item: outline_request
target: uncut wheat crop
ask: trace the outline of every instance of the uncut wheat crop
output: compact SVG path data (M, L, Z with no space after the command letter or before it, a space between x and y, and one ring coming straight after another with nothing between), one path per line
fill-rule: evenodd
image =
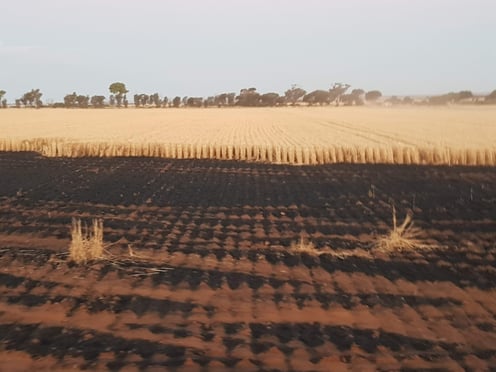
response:
M256 161L284 164L366 163L408 164L496 165L496 107L452 106L448 107L320 107L171 109L14 109L0 110L0 151L35 151L47 156L82 157L140 156L151 157L214 159Z

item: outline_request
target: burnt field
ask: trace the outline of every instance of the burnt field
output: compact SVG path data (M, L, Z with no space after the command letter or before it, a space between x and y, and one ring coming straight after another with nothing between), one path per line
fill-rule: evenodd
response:
M96 370L136 370L145 369L266 371L395 370L487 370L496 367L496 172L493 167L453 167L338 164L302 167L222 161L127 158L45 158L32 153L0 153L0 370L65 370L73 368ZM80 267L66 260L72 218L103 218L105 243L114 257L127 257L125 264L107 260ZM395 205L400 221L412 209L414 222L431 249L386 253L373 249L376 240L391 229L391 204ZM314 244L320 255L291 250L291 244L303 237ZM147 259L129 258L129 247Z

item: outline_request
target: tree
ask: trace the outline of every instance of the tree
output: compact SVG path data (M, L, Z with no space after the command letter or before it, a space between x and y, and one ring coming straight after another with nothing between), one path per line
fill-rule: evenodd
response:
M285 92L285 97L287 102L288 102L293 106L295 106L297 101L301 98L304 97L307 92L303 89L298 87L297 85L293 84L290 89Z
M204 100L203 104L205 108L216 105L216 97L212 96L210 96L205 99Z
M3 98L6 93L6 91L4 90L0 90L0 97L1 107L3 108L7 108L7 101L4 99Z
M41 98L42 94L38 92L36 93L35 94L35 102L36 108L40 108L44 105L43 104L40 98Z
M64 97L64 107L69 108L79 107L80 108L88 108L90 99L89 96L79 95L75 92L71 93L73 94L69 94Z
M213 97L209 97L207 98L208 102L208 105L217 105L218 107L227 106L225 105L231 106L235 104L236 94L234 93L223 93Z
M158 93L155 93L149 97L150 104L151 103L153 103L157 108L161 107L161 101Z
M164 96L164 98L162 100L162 107L165 108L168 106L168 97Z
M470 91L462 91L457 93L455 92L450 92L446 94L435 96L429 97L428 102L429 104L434 105L441 105L452 104L458 102L463 98L470 98L472 94Z
M69 108L76 107L76 104L78 96L74 91L72 94L67 94L64 98L64 104L66 108Z
M257 91L256 93L256 88L250 88L246 89L241 89L240 94L237 98L237 104L240 106L254 107L259 105L260 101L260 95Z
M23 105L32 107L35 106L38 108L42 107L42 103L41 98L42 94L39 89L33 89L29 92L26 92L19 100L19 107L20 105L21 101ZM16 101L16 105L17 107L17 103Z
M336 106L339 105L340 100L342 95L346 93L350 86L349 84L339 83L334 83L334 84L329 90L329 101L332 102L336 102Z
M458 92L458 96L456 100L459 101L465 99L473 98L473 93L471 91L465 90L466 91L462 91Z
M382 94L380 91L376 90L371 90L373 91L368 91L365 95L365 99L368 101L374 102L378 100L381 96L382 98Z
M285 96L279 96L276 101L276 105L279 106L285 106L287 105L287 101Z
M345 106L349 106L354 105L360 106L364 104L363 97L364 93L365 93L363 89L353 89L351 93L349 94L345 94L341 95L340 100Z
M227 105L228 98L228 94L227 93L223 93L219 95L217 95L214 99L214 104L220 107Z
M260 101L262 106L274 106L276 105L279 98L279 94L277 93L266 93L260 96Z
M314 104L321 104L319 105L329 104L330 100L330 94L328 91L320 90L316 90L306 95L303 98L303 102L306 102L310 106Z
M472 92L468 90L463 90L465 91L460 91L457 93L450 93L450 97L451 101L455 103L459 103L461 101L467 100L472 101L473 95L473 93Z
M89 104L89 100L90 100L89 96L79 95L77 97L77 102L79 107L82 108L88 108Z
M181 98L178 96L177 96L173 99L173 103L172 101L174 107L176 108L180 107L181 102Z
M140 95L136 94L135 94L133 98L134 98L134 103L135 107L139 107L140 105Z
M353 95L351 93L349 94L343 94L340 99L340 103L341 101L344 105L345 106L351 106L355 104L355 100Z
M492 104L496 103L496 90L494 90L484 98L484 103L488 104Z
M146 94L141 94L140 96L140 100L141 104L143 107L147 105L149 102L149 100L150 96Z
M92 96L90 101L92 106L96 108L102 108L104 107L104 103L105 97L103 96L97 95L93 95L95 96Z
M229 106L233 106L235 103L236 94L234 93L228 93L227 96L227 103Z
M121 106L123 100L127 100L125 95L129 92L126 88L125 84L121 82L113 82L109 87L110 94L111 93L115 95L115 99L118 107L122 107Z
M186 101L186 105L189 107L202 107L203 98L201 97L189 97Z

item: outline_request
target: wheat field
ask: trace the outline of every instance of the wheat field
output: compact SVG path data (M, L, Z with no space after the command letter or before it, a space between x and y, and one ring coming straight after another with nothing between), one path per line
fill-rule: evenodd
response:
M496 165L496 107L450 106L446 107L318 107L187 109L40 109L17 109L0 110L0 151L35 151L47 156L81 157L86 156L108 157L113 156L131 156L259 161L283 164L372 163L403 164Z

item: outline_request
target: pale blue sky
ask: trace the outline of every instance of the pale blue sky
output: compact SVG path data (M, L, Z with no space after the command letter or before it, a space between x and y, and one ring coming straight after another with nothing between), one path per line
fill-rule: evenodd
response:
M295 82L307 90L327 88L334 82L346 82L357 88L381 90L385 95L432 94L465 89L483 93L496 88L496 1L492 0L263 0L200 0L196 1L162 0L88 0L81 2L66 0L32 0L16 1L0 0L0 89L6 90L10 102L32 88L41 88L44 99L61 100L65 94L75 91L81 94L107 94L110 82L121 81L126 83L131 94L139 92L158 93L169 96L206 96L255 86L261 92L274 91L281 93Z

